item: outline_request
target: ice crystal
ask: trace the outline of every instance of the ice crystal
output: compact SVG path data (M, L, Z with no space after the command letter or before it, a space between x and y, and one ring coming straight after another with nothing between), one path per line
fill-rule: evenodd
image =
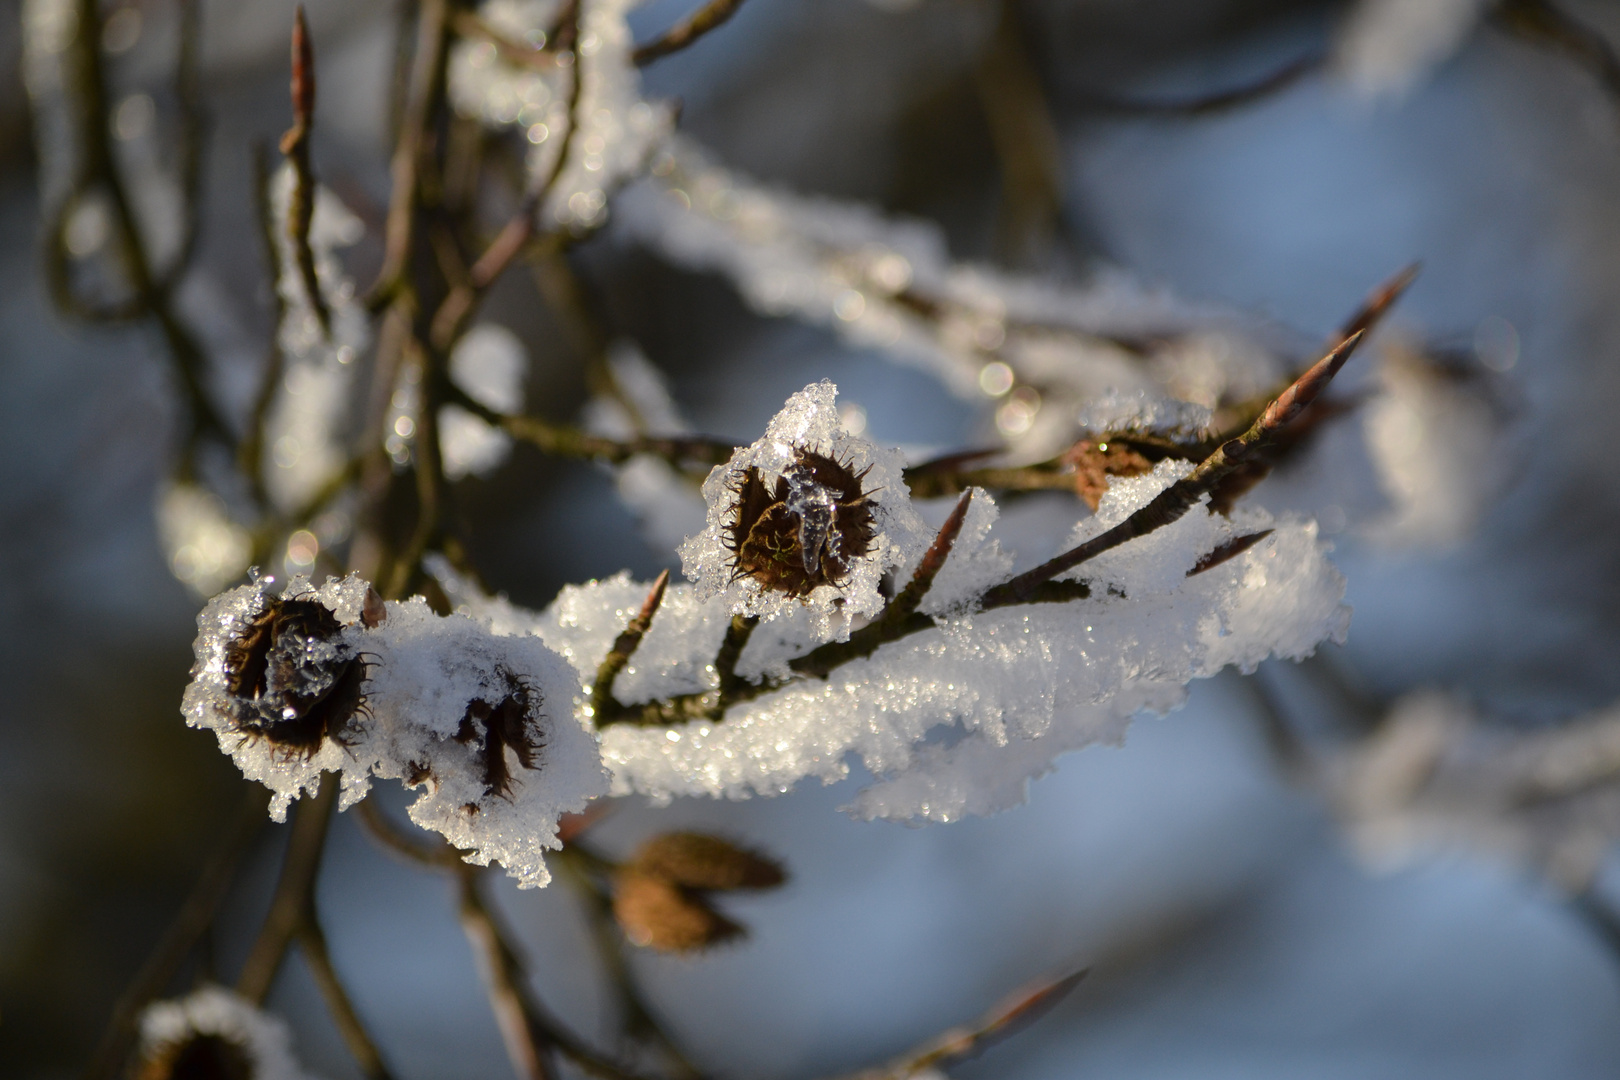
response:
M817 634L847 635L851 618L875 615L884 605L878 586L883 573L914 557L928 543L928 531L912 507L902 476L903 462L898 451L885 450L845 429L835 404L836 386L825 380L791 396L757 442L737 450L728 463L713 469L702 490L709 507L705 529L680 548L685 573L697 583L699 598L718 597L729 611L775 619L805 606L813 613Z
M456 344L449 359L451 379L471 398L497 412L511 414L522 412L523 386L529 361L522 343L509 329L490 323L479 323L470 328ZM504 461L511 448L511 437L456 404L443 406L439 415L441 456L445 473L451 479L488 472Z
M342 466L348 454L349 411L358 358L370 345L369 317L357 298L355 285L337 258L336 250L359 241L364 225L327 188L317 187L308 240L315 259L317 279L329 316L329 333L324 330L301 276L287 224L296 182L295 169L287 162L272 176L270 194L277 245L278 289L284 312L277 339L284 358L284 373L265 423L266 486L277 506L286 512L302 508Z
M273 790L272 816L281 821L291 800L317 789L322 772L339 773L344 807L365 796L373 778L398 779L422 791L409 810L412 820L443 835L481 865L498 859L522 886L543 885L550 879L541 856L556 843L556 820L606 790L596 742L574 716L582 692L570 666L536 639L497 636L465 615L437 616L421 598L381 605L382 619L365 620L368 585L354 574L316 589L299 577L276 597L267 578L219 595L200 614L195 666L183 705L189 724L210 729L246 776ZM271 655L270 666L298 684L284 691L268 685L258 699L244 703L244 658L263 648L263 630L276 602L317 606L331 618L310 617ZM364 665L360 699L313 732L309 724L282 738L266 708L302 722L306 701L330 702L355 663Z
M471 40L462 42L452 52L449 71L450 97L459 111L492 126L515 126L523 130L531 146L527 163L531 186L549 185L539 212L543 227L593 228L606 220L607 200L615 188L644 167L650 148L671 129L673 113L667 106L642 100L639 75L631 59L633 40L625 17L634 0L585 0L579 5L577 38L570 62L555 51L540 53L547 29L554 25L561 5L553 0L486 0L479 12L492 27L517 42L536 47L535 62L520 68L503 59L492 42Z
M293 1057L291 1035L287 1024L234 993L220 986L206 985L183 998L159 1001L148 1006L140 1015L138 1056L143 1068L135 1075L173 1080L194 1076L245 1076L255 1080L312 1080ZM242 1072L211 1068L223 1059L246 1069Z

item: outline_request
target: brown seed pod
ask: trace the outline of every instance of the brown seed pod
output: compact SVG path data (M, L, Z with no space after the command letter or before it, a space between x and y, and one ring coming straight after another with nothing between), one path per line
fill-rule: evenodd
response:
M851 563L869 554L877 531L872 506L862 485L867 472L858 473L832 457L801 448L796 451L795 463L769 486L756 466L740 472L731 480L734 503L722 542L734 557L732 578L752 577L767 589L801 598L822 584L838 586L846 579Z
M145 1053L134 1075L135 1080L253 1080L256 1070L248 1048L224 1036L210 1033L193 1033L181 1040L161 1043Z
M504 683L505 694L494 702L477 698L469 703L455 736L457 742L476 745L482 765L487 795L508 798L514 781L506 753L509 748L523 769L538 769L538 755L544 744L539 735L541 695L526 679L504 669L499 673Z
M775 861L710 835L696 832L670 832L653 837L641 846L628 864L634 871L660 877L687 888L713 890L778 887L785 881L784 870Z
M312 757L329 737L346 745L350 727L365 708L366 661L342 638L342 626L330 610L316 600L268 598L263 609L228 646L225 659L226 687L236 706L236 728L251 737L264 739L288 753Z
M613 878L613 911L615 918L632 944L667 952L687 952L705 948L742 935L745 930L715 910L699 895L662 877L626 867L616 872Z

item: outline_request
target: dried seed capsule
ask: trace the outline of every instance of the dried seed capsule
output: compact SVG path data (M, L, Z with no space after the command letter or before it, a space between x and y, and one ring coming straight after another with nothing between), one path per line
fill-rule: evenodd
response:
M135 1075L136 1080L256 1080L256 1071L246 1046L222 1035L193 1032L180 1041L156 1045L144 1056Z
M538 769L538 755L543 745L539 732L541 698L539 693L526 679L504 669L500 674L505 686L506 694L496 701L477 699L470 702L455 736L457 742L476 745L475 751L481 762L486 795L508 798L514 781L506 753L509 748L523 769Z
M640 847L629 864L635 871L661 877L687 888L713 890L777 887L785 881L785 875L780 865L772 860L710 835L693 832L671 832L654 837Z
M326 606L315 600L266 598L262 609L227 646L225 656L225 686L235 709L235 725L242 733L265 740L290 754L313 756L328 737L345 744L350 726L365 708L366 661L342 637L343 626Z
M699 895L662 877L626 868L615 873L613 881L613 910L615 918L632 944L668 952L687 952L705 948L742 935L745 930L715 910Z
M1124 439L1104 435L1079 439L1063 456L1063 462L1074 469L1074 484L1076 493L1095 512L1107 491L1110 477L1130 477L1153 471L1154 460L1145 456Z
M853 562L870 554L876 532L874 515L863 485L866 472L858 473L832 457L799 447L792 465L769 485L755 466L738 473L733 480L734 505L723 542L733 556L732 578L751 577L767 588L800 598L821 585L842 585Z

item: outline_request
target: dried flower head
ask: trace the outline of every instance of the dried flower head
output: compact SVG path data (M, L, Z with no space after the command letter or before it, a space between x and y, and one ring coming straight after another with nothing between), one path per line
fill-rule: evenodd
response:
M505 693L494 701L479 697L470 702L454 737L457 742L473 746L481 764L486 795L510 798L513 779L507 754L509 748L521 768L531 770L539 768L538 755L543 745L539 727L541 694L526 678L503 669L498 673L504 684Z
M613 910L615 918L631 944L667 952L689 952L705 948L745 934L743 927L716 911L701 895L660 876L625 867L615 874L613 882Z
M660 834L647 841L637 851L628 865L636 872L657 876L690 889L723 890L772 888L782 885L786 878L782 867L775 861L708 834L682 831Z
M843 427L832 383L821 381L791 396L758 441L737 450L726 465L715 468L703 487L708 510L705 530L680 549L686 573L697 582L700 601L724 592L732 612L768 618L797 616L808 608L812 633L822 638L847 632L850 617L874 615L885 604L879 585L884 573L921 554L932 535L911 506L899 452L882 448Z
M365 708L366 661L343 637L343 627L328 607L315 599L266 597L262 608L227 645L225 655L225 683L236 710L236 726L245 735L263 739L290 754L313 755L329 737L341 744L348 742L346 733Z
M870 467L857 473L847 464L818 452L797 448L794 463L769 485L755 466L733 476L734 505L724 542L734 556L733 578L750 576L766 588L800 598L821 584L837 587L846 581L852 561L866 557L871 551L876 529L871 503L861 485Z
M293 1056L288 1028L281 1021L228 990L208 985L184 998L153 1003L140 1017L140 1041L131 1075L136 1080L308 1080Z

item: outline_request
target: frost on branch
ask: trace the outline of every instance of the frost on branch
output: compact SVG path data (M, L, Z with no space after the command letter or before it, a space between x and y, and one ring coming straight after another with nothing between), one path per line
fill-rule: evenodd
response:
M703 572L723 576L670 587L612 693L634 716L601 727L602 745L616 794L744 796L785 792L806 776L836 782L857 762L878 779L850 807L859 816L947 821L1011 807L1061 753L1096 742L1117 742L1138 710L1166 710L1182 702L1187 683L1231 665L1248 670L1269 656L1301 657L1348 629L1342 578L1328 562L1314 523L1247 510L1221 517L1198 504L1172 523L1081 566L1061 602L1012 603L983 610L978 601L1011 575L1013 560L994 537L994 501L975 490L945 563L921 605L923 624L832 667L825 680L798 673L793 664L823 642L804 604L781 593L742 649L734 672L752 691L723 703L715 658L732 622L727 580L730 552L720 540L734 497L717 499L708 534L695 540ZM538 635L590 682L649 589L623 575L566 589L546 611L535 614L486 597L440 568L441 579L460 608L498 634ZM792 466L791 441L805 429L789 421L831 416L831 387L823 384L794 397L766 438L710 478L715 494L726 495L725 476L777 441L777 470ZM1190 463L1170 458L1139 478L1114 481L1097 517L1080 527L1085 537L1128 515L1192 469ZM705 708L686 722L636 723L637 706L671 702L681 695L698 695ZM895 580L908 581L922 551L910 546ZM868 613L882 620L882 597Z
M921 553L929 532L912 508L902 476L903 462L897 451L887 451L845 430L835 404L836 386L825 380L793 395L769 424L764 436L713 470L702 488L709 510L705 530L681 546L682 563L702 599L716 597L729 612L769 618L792 613L802 605L814 615L817 635L847 634L850 618L875 615L885 603L878 586L884 573Z
M1519 733L1479 716L1469 703L1447 692L1427 688L1397 700L1373 736L1341 755L1330 772L1337 808L1359 853L1375 866L1402 865L1437 852L1460 848L1537 867L1575 894L1592 887L1620 833L1620 707L1613 706L1549 729Z
M267 578L217 596L200 614L195 668L182 706L191 726L210 728L245 775L272 789L271 815L281 821L291 800L316 790L323 771L340 774L343 807L365 796L374 775L423 789L408 812L415 823L441 833L481 865L498 859L523 886L549 881L543 849L556 846L557 819L606 789L595 740L575 720L579 682L564 660L533 638L498 637L465 616L438 617L420 598L383 604L362 579L354 575L316 588L297 577L278 595Z
M256 1008L252 1003L222 987L207 985L183 998L156 1002L145 1009L139 1020L139 1042L134 1080L190 1080L194 1078L241 1078L245 1080L311 1080L292 1055L290 1030L283 1021Z
M356 297L356 287L336 256L337 249L355 244L363 234L363 224L327 188L317 187L308 240L331 331L327 332L302 278L287 222L297 181L295 166L285 162L271 178L270 195L279 270L277 285L284 313L277 340L286 362L282 380L266 420L264 440L269 452L264 480L269 493L282 511L295 511L306 505L342 466L347 457L346 443L357 360L371 342L368 316Z
M777 190L714 163L690 140L676 135L652 164L652 176L624 190L616 205L621 232L680 265L723 273L753 308L770 316L793 316L831 329L851 343L929 370L966 398L1003 400L997 423L1023 453L1055 452L1072 440L1075 410L1110 389L1164 393L1210 407L1264 393L1282 380L1288 366L1279 356L1278 331L1212 306L1188 304L1162 291L1145 288L1119 271L1103 273L1081 286L1066 286L951 261L940 228L927 222L887 218L871 207Z
M514 126L523 131L530 145L526 166L531 188L537 191L555 174L538 213L542 227L594 228L605 221L608 197L616 187L644 167L650 147L672 127L672 111L666 106L641 100L639 74L630 57L633 41L625 15L636 3L625 0L581 0L577 10L577 30L573 53L562 53L555 42L544 52L546 30L557 25L564 6L556 0L489 0L479 8L480 17L510 41L535 50L521 67L503 55L492 41L466 40L451 52L448 91L458 111L494 127Z

